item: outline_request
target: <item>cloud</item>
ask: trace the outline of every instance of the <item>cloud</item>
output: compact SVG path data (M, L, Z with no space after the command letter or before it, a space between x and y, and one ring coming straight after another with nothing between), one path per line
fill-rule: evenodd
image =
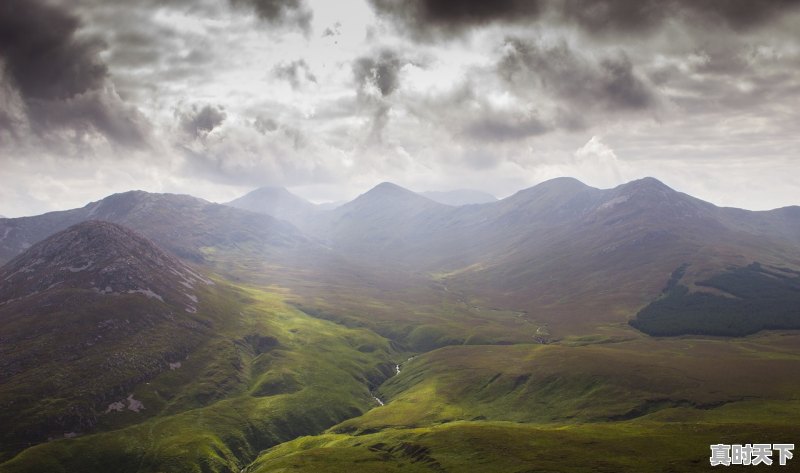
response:
M393 93L399 87L399 72L402 66L407 62L398 57L397 53L392 50L384 49L375 57L361 57L355 60L352 67L355 81L360 92L368 91L371 87L375 87L380 93L380 95L385 97Z
M80 19L54 6L36 1L22 0L8 0L0 4L0 51L5 61L5 72L26 99L46 101L69 99L85 92L101 88L109 74L107 68L99 58L99 53L105 48L105 44L97 38L79 38L76 34L80 26Z
M544 134L552 130L552 126L534 112L520 113L499 113L495 111L489 114L481 113L480 117L466 125L463 132L467 138L474 140L493 142L504 141L513 141Z
M246 6L251 8L255 11L259 18L273 25L284 25L297 26L307 33L310 31L313 14L303 0L230 0L231 4L235 6Z
M322 37L326 37L341 36L342 32L341 31L342 24L339 20L329 27L326 27L322 34Z
M2 62L3 101L13 101L12 95L18 98L15 120L3 120L2 126L16 128L12 133L31 131L37 135L51 138L62 130L70 130L81 135L99 134L115 144L140 148L146 144L149 126L144 118L134 107L126 105L116 93L109 79L108 68L99 55L106 47L105 43L96 37L80 34L81 23L78 17L55 5L34 0L8 0L0 3L0 58Z
M352 70L357 92L358 101L362 109L367 111L370 116L369 130L367 140L368 145L382 142L383 136L383 131L389 122L392 105L389 98L400 86L400 71L409 61L402 58L394 51L390 49L384 49L375 55L359 57L352 62Z
M221 106L216 106L206 105L199 108L195 103L189 111L179 112L180 125L183 131L187 133L192 138L202 138L206 136L225 121L227 115Z
M276 120L272 119L273 118L259 116L253 121L253 125L256 130L263 134L274 131L278 129L279 125Z
M520 90L538 90L547 95L557 97L559 101L568 105L575 113L582 113L586 110L595 109L606 111L629 111L644 110L654 107L657 102L657 95L644 78L637 74L631 61L624 52L598 60L586 57L574 50L564 41L549 45L510 36L504 42L502 53L497 65L497 71L505 81Z
M413 35L419 38L433 39L440 36L458 34L471 27L484 26L496 21L508 22L535 19L542 13L544 1L536 0L498 0L494 1L474 0L369 0L378 13L397 22Z
M285 80L291 85L293 89L299 89L305 82L317 83L317 78L310 69L309 65L302 59L289 62L283 62L277 65L273 69L273 76L279 79Z
M597 136L593 136L590 140L574 152L574 161L575 169L572 174L585 176L586 182L602 187L612 187L620 184L624 182L620 167L620 162L614 150L607 145Z
M182 175L191 176L198 180L230 185L295 185L300 183L332 181L335 171L328 158L333 153L330 148L306 137L302 130L289 125L275 123L276 129L262 132L254 127L224 127L200 140L177 147L183 155Z
M417 39L431 40L446 36L460 35L472 29L498 23L507 25L540 22L553 26L554 22L575 25L585 32L592 34L613 35L624 34L648 34L672 20L687 24L715 26L721 23L736 31L758 27L798 7L798 2L791 0L734 0L716 1L676 0L574 0L556 1L534 0L504 0L492 1L470 0L369 0L378 14L390 19Z

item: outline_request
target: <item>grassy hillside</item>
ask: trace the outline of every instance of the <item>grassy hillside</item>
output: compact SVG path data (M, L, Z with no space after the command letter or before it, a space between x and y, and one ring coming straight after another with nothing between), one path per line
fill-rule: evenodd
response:
M730 424L725 422L706 421L687 424L654 422L638 420L609 424L537 425L502 422L458 422L413 429L392 429L360 436L333 434L300 438L269 450L247 469L246 473L296 473L324 471L328 473L439 472L459 472L504 473L508 472L589 473L691 472L709 471L709 445L716 443L739 443L749 438L793 438L795 425L779 420ZM800 471L795 464L790 463L779 471ZM731 467L730 471L750 471ZM795 403L793 413L800 407Z
M391 374L394 360L400 358L385 339L361 329L351 329L310 317L282 303L280 296L249 288L236 288L234 298L223 301L233 312L225 325L219 325L213 338L190 353L178 369L168 371L131 389L132 396L144 404L142 411L101 414L99 428L109 431L49 442L26 450L0 466L2 472L145 471L238 471L262 449L299 436L317 433L336 423L364 412L376 404L369 391Z
M800 356L797 350L800 337L769 334L735 343L719 340L634 340L618 343L586 344L587 340L575 340L560 346L447 347L417 357L402 366L400 374L390 379L380 390L388 404L337 425L323 435L300 438L265 451L247 472L353 471L355 464L359 471L475 471L632 472L707 471L710 443L779 442L794 438L800 411ZM735 369L738 375L734 380L728 374Z

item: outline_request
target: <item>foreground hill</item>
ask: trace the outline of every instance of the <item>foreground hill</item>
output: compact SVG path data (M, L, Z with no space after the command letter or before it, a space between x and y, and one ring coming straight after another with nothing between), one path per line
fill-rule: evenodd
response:
M177 259L164 252L143 236L125 228L108 222L88 221L71 227L38 243L0 269L0 332L2 336L0 370L4 382L0 384L1 422L16 428L4 430L4 445L38 441L93 429L104 412L129 410L137 413L143 406L129 394L134 386L180 364L194 347L210 336L215 315L207 309L213 282Z

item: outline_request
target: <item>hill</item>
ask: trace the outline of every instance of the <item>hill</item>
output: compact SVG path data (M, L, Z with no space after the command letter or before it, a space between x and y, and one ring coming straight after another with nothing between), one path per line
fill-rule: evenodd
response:
M0 397L3 401L2 423L16 428L4 431L3 445L42 441L46 439L91 430L106 409L139 411L142 406L128 394L134 385L149 380L183 360L213 330L213 318L207 308L213 282L182 262L164 252L140 234L108 222L89 221L75 225L36 244L0 269L0 332L2 336L0 370L4 381L0 386Z

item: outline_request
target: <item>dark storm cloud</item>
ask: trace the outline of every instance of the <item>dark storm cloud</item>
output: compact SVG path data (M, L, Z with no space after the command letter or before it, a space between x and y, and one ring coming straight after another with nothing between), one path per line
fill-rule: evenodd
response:
M707 2L684 0L678 4L689 14L698 13L704 20L710 24L717 20L722 21L731 27L738 30L752 28L771 21L784 14L800 9L800 2L793 0L741 0L711 1Z
M59 129L71 129L82 134L98 132L113 142L128 146L142 146L148 133L146 120L132 107L126 106L118 97L110 84L108 70L99 56L106 46L101 40L79 34L81 23L77 17L55 5L31 0L6 0L0 4L0 56L3 66L3 81L20 96L24 109L21 113L30 124L30 128L39 135L46 135ZM2 126L12 126L7 122Z
M438 33L449 34L457 33L469 27L485 25L497 21L504 21L509 22L539 17L542 9L540 0L498 0L494 1L476 0L413 0L409 1L393 0L369 0L378 13L389 17L399 22L413 34L417 36L427 36Z
M191 138L203 137L222 124L228 116L221 106L216 106L206 105L201 108L194 104L190 110L179 114L180 126Z
M287 81L295 90L301 87L304 81L316 83L317 79L304 59L300 59L294 61L278 64L273 69L273 75L277 78Z
M78 38L76 34L80 26L79 19L54 6L30 0L5 0L0 5L0 53L5 61L5 73L14 83L24 97L36 100L64 100L85 92L101 88L108 74L107 67L98 59L98 54L106 46L97 39Z
M312 13L303 0L230 0L231 4L235 6L247 6L254 9L259 18L273 24L285 24L297 26L306 32L310 31L310 25L312 17Z
M417 37L426 38L460 33L470 28L495 23L524 23L545 19L549 22L555 19L562 22L575 24L591 34L643 33L653 30L669 19L676 19L683 22L710 26L716 28L721 24L737 30L751 28L772 20L788 10L797 8L800 3L795 0L732 0L710 1L682 0L531 0L469 1L449 0L369 0L375 10L380 14L393 20Z
M547 94L554 95L562 102L582 110L600 108L610 111L619 110L641 110L649 108L656 103L656 97L649 85L635 72L631 60L623 53L597 61L584 57L572 49L564 41L554 45L543 46L533 41L528 41L518 38L507 38L503 48L503 53L497 65L497 72L509 83L525 94L526 89L540 89Z
M733 0L711 1L677 0L642 0L636 1L614 0L568 0L556 11L563 20L577 24L583 29L594 34L645 33L661 26L668 20L673 19L687 24L718 30L722 24L736 31L752 28L773 20L781 14L797 7L799 2L792 0Z
M127 105L116 95L104 90L88 92L63 101L32 101L29 105L29 114L36 130L43 134L54 128L68 128L85 135L96 131L116 143L132 147L144 145L150 126L146 119L134 107Z

